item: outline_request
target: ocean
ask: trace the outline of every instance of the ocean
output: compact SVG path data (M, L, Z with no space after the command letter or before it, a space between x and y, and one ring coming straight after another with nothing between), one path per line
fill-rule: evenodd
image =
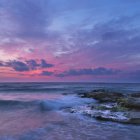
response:
M82 105L94 102L93 99L84 99L77 96L78 93L85 93L91 91L95 89L105 89L113 91L121 92L125 94L134 93L140 92L140 84L128 84L96 83L0 83L0 140L139 140L140 134L140 125L123 124L112 122L99 121L93 118L76 113L74 114L63 111L67 108L79 105Z

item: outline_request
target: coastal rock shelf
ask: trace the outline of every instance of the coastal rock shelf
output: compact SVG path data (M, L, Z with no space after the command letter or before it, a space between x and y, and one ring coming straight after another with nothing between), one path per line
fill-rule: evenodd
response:
M100 89L102 90L95 90L91 92L82 94L80 94L78 95L82 98L91 98L97 100L97 104L93 103L86 105L82 106L78 106L70 108L67 109L68 112L73 113L79 113L95 118L99 120L108 121L110 121L122 123L136 124L140 124L140 93L126 94L125 94L114 92L104 90Z

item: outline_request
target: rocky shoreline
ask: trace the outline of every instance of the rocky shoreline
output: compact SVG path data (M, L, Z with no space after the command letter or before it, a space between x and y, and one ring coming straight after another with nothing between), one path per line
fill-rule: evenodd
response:
M95 118L99 120L107 121L111 121L115 122L133 124L140 124L140 93L126 94L108 91L103 89L98 89L100 90L92 90L94 91L87 93L82 93L77 95L81 97L79 98L91 98L96 100L98 102L96 103L92 103L87 105L74 107L73 108L69 108L68 111L72 113L80 113Z

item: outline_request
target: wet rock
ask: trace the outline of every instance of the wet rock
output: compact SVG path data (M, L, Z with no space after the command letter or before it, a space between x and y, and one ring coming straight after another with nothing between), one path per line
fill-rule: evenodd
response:
M98 110L95 114L94 112L94 117L99 120L110 121L118 122L122 123L126 123L129 119L130 118L127 118L125 113L123 112L112 112L108 110L106 111L101 111L103 112L99 111L98 113Z
M116 107L116 103L103 103L105 104L101 103L103 104L93 104L91 105L91 109L101 110L105 110L112 109L115 105Z
M133 124L140 124L140 113L138 112L128 112L122 113L124 112L120 112L114 113L116 112L105 111L107 112L98 112L94 114L94 117L99 120L110 121L122 123Z
M136 111L130 111L123 108L124 109L120 109L120 107L118 107L118 105L114 103L109 103L111 104L102 104L89 106L89 105L73 107L74 108L69 108L68 107L67 112L73 113L77 113L85 115L90 117L95 118L99 120L107 121L111 121L115 122L131 124L140 124L140 112Z
M97 104L93 103L86 107L73 108L72 111L73 112L75 113L76 112L95 118L99 120L110 121L122 123L139 124L140 124L140 111L139 113L140 107L140 93L126 94L119 93L115 92L108 91L103 89L99 90L95 90L91 92L82 94L80 94L80 97L85 98L92 98L97 100L99 102L95 103Z
M140 112L129 112L128 115L129 118L128 123L139 124L140 124Z
M124 97L124 95L122 93L112 92L104 90L95 90L89 93L82 94L81 97L86 98L93 98L101 102L115 102L120 98Z
M128 97L130 98L122 98L118 100L118 103L122 106L132 109L140 109L140 98Z
M85 108L87 107L81 107L77 108L72 108L68 111L71 113L79 113L90 117L95 118L98 120L106 121L110 121L122 123L131 124L140 124L140 113L138 112L115 112L108 110L92 110L88 108L90 107Z
M118 122L121 123L136 124L140 124L140 117L139 112L133 113L133 116L131 111L130 115L129 113L118 112L114 112L106 111L104 112L97 112L93 114L95 115L91 115L94 117L99 120L108 121Z
M129 96L133 97L140 98L140 93L133 93Z
M128 111L128 108L124 107L121 106L116 103L108 103L106 104L101 104L92 106L92 109L101 110L109 110L113 112L123 112Z

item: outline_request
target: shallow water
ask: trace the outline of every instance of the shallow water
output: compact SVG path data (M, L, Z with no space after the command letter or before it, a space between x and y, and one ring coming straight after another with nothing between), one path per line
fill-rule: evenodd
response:
M76 96L76 93L89 91L95 89L101 88L105 88L110 90L121 91L127 94L127 93L136 92L140 91L140 84L96 84L92 83L88 84L84 83L70 83L66 84L62 83L28 83L14 84L9 83L7 84L0 84L0 140L63 140L106 140L139 140L140 134L139 135L140 126L136 125L129 125L110 122L96 121L98 120L77 114L71 114L63 111L64 108L80 105L86 104L97 101L90 99L83 99ZM62 95L65 93L66 95Z

